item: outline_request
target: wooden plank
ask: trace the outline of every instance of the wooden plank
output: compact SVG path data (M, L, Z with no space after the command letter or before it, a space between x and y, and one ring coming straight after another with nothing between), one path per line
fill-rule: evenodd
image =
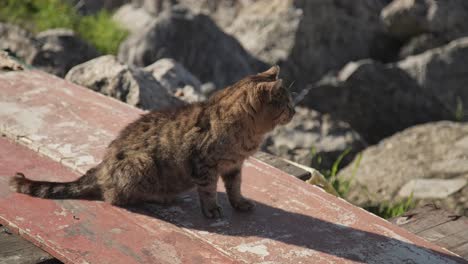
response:
M38 263L45 264L60 264L61 262L56 259L49 254L42 250L37 247L33 244L10 232L6 227L0 225L0 264L34 264Z
M250 213L240 213L230 208L221 182L219 188L219 201L224 210L225 218L217 220L208 220L201 215L196 193L188 193L171 205L144 204L136 207L120 208L98 201L74 200L46 200L10 192L7 187L8 177L18 171L24 172L28 177L38 180L67 181L78 178L76 171L82 171L98 163L107 143L114 138L119 128L139 115L141 111L43 73L33 71L0 74L0 110L0 131L29 148L24 148L0 138L0 220L26 238L66 263L249 263L404 263L466 263L459 257L345 201L335 197L288 174L254 158L248 160L242 170L244 195L256 202L256 209ZM38 156L35 150L55 160Z
M287 162L282 159L268 153L259 151L253 156L257 159L283 171L293 176L302 180L306 180L310 178L311 174L307 171L294 165Z
M465 259L468 260L468 242L467 242L453 249L457 252L459 252L459 255Z
M453 221L453 214L435 207L434 205L430 204L421 207L410 211L399 217L397 217L391 220L390 221L408 230L413 233L418 234L424 231L435 227L442 224Z
M406 213L402 216L391 219L392 222L422 237L463 257L468 260L468 248L466 244L468 243L468 218L464 216L459 216L430 204L412 210Z

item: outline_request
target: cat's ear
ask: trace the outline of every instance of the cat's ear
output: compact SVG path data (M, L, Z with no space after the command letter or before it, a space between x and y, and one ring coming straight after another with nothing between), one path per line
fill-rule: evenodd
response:
M282 79L278 79L278 80L272 82L266 83L265 87L266 89L267 90L271 92L276 90L282 87L282 83L283 81Z
M266 78L272 80L270 81L278 80L278 77L280 72L280 68L277 64L266 71L258 74Z

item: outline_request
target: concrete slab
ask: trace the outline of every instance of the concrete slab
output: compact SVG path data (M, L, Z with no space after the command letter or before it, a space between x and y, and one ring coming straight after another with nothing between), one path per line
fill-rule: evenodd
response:
M113 139L119 129L143 112L46 74L35 71L0 74L0 131L17 142L25 145L29 150L5 140L0 141L0 218L3 223L17 228L20 233L58 258L69 263L297 263L467 263L454 254L388 222L327 193L267 164L253 158L248 160L243 169L243 192L258 205L253 213L238 213L231 210L221 185L219 189L220 199L226 214L224 219L216 221L203 218L193 193L186 194L171 206L148 204L130 208L119 208L95 201L69 200L44 200L10 192L6 187L7 177L20 170L31 178L64 181L76 178L80 172L98 162L108 142ZM83 156L88 157L84 163L78 163ZM97 141L90 140L89 135L97 136ZM37 156L37 150L48 158Z

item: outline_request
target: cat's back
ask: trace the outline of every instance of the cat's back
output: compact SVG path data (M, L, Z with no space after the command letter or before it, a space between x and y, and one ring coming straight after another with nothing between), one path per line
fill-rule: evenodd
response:
M160 111L152 111L143 115L138 119L125 127L114 141L109 146L110 149L123 149L144 150L158 148L167 150L172 148L176 148L182 144L187 134L194 130L200 121L200 116L203 116L204 105L200 103L187 105L172 109L168 109ZM200 129L195 129L197 131Z

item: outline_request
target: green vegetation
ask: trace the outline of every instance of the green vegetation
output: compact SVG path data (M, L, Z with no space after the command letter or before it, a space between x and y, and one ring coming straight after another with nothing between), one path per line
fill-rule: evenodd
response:
M464 120L465 115L463 103L460 97L457 97L457 99L456 108L454 114L455 116L455 120L460 122Z
M351 177L349 179L345 179L337 176L343 158L351 152L351 148L348 148L336 159L330 169L324 169L320 171L325 178L333 187L339 195L340 197L344 198L349 191L351 183L355 177L358 168L359 168L362 157L362 153L358 154L355 159ZM409 197L393 203L388 202L384 202L377 206L363 207L368 211L373 213L383 218L387 219L398 216L403 214L414 206L413 196ZM320 164L322 159L321 159L320 155L316 154L315 148L311 152L313 159L316 159L317 163Z
M119 45L124 39L127 36L128 32L117 25L111 18L111 14L105 10L93 15L81 16L67 1L59 0L0 0L0 21L8 22L20 25L34 32L39 32L47 29L58 28L67 28L72 29L76 32L84 39L96 47L102 54L116 54Z
M338 158L335 160L330 169L324 169L320 171L322 174L333 187L342 198L348 193L351 180L339 178L337 176L341 163L344 157L349 154L352 149L348 147L344 152L340 154ZM356 168L358 167L361 159L361 154L358 154L357 161L355 167ZM316 154L317 162L321 163L321 157ZM350 178L354 178L354 175Z
M367 211L371 212L383 218L387 219L402 215L403 214L410 209L414 207L414 203L412 195L410 197L402 199L402 200L392 203L388 202L384 202L382 203L378 206L374 206L364 207Z

